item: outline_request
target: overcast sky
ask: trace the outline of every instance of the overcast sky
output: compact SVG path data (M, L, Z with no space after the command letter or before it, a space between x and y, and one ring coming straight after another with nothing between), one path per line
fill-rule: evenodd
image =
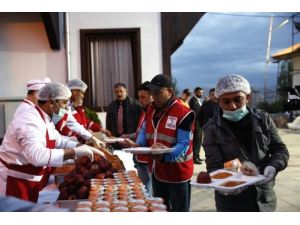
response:
M292 13L231 13L228 14L248 15L252 15L256 17L222 15L210 13L206 13L200 20L184 41L184 42L172 56L172 76L177 79L179 89L189 88L194 89L195 86L200 86L206 89L214 87L219 77L231 73L236 73L244 75L249 81L252 86L257 89L263 88L264 84L264 77L268 32L270 21L269 15L274 15L273 28L277 26L287 18L277 17L278 16L292 15ZM292 45L292 30L291 21L288 24L272 32L271 55L279 51ZM269 71L268 87L276 87L277 64L270 63L268 67ZM295 43L299 42L300 38L300 34L294 35ZM300 20L299 16L296 20ZM224 12L219 14L226 14Z

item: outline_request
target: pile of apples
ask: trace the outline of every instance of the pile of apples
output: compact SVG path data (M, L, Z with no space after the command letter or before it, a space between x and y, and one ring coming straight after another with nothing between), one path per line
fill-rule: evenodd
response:
M100 156L95 158L93 162L87 157L82 157L77 160L75 165L75 169L68 174L64 176L64 182L60 184L58 188L59 188L60 194L58 198L60 200L67 200L86 199L88 198L89 192L91 185L91 179L99 179L112 178L114 173L118 171L113 168L111 163L104 158Z

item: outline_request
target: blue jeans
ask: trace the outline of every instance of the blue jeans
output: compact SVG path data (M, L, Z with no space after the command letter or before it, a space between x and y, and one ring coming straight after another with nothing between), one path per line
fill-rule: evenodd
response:
M136 161L135 157L133 157L133 162L134 160L135 167L137 170L138 176L142 181L146 188L149 194L152 196L152 188L151 173L149 171L148 164L146 163L140 163Z
M154 174L153 173L152 177L153 195L156 197L160 197L164 199L164 204L167 206L167 210L173 212L189 212L190 208L191 186L189 181L181 183L169 183L160 181L156 179Z

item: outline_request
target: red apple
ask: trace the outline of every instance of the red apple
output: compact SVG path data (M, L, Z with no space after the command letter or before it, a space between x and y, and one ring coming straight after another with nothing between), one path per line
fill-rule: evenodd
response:
M77 197L80 199L84 199L87 198L88 192L88 188L86 186L82 186L78 189L77 193Z
M96 175L96 178L99 179L105 179L106 175L105 173L100 173Z
M69 200L76 200L77 199L76 195L73 194L69 196L68 199Z
M83 178L86 179L91 179L92 177L92 173L87 170L86 171L83 175Z
M77 173L74 177L74 184L78 186L79 185L81 185L84 181L84 179L82 175L78 174Z
M73 184L72 184L68 186L67 190L69 195L75 194L77 190L77 187Z

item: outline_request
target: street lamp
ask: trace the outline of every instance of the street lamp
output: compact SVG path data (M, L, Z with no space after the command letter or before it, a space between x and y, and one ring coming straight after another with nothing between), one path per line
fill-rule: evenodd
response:
M267 93L267 89L268 75L268 64L270 61L270 52L272 36L272 32L280 28L289 22L290 19L289 18L285 20L273 29L273 16L271 16L270 21L268 37L267 51L266 56L265 66L264 79L264 101L266 101Z

